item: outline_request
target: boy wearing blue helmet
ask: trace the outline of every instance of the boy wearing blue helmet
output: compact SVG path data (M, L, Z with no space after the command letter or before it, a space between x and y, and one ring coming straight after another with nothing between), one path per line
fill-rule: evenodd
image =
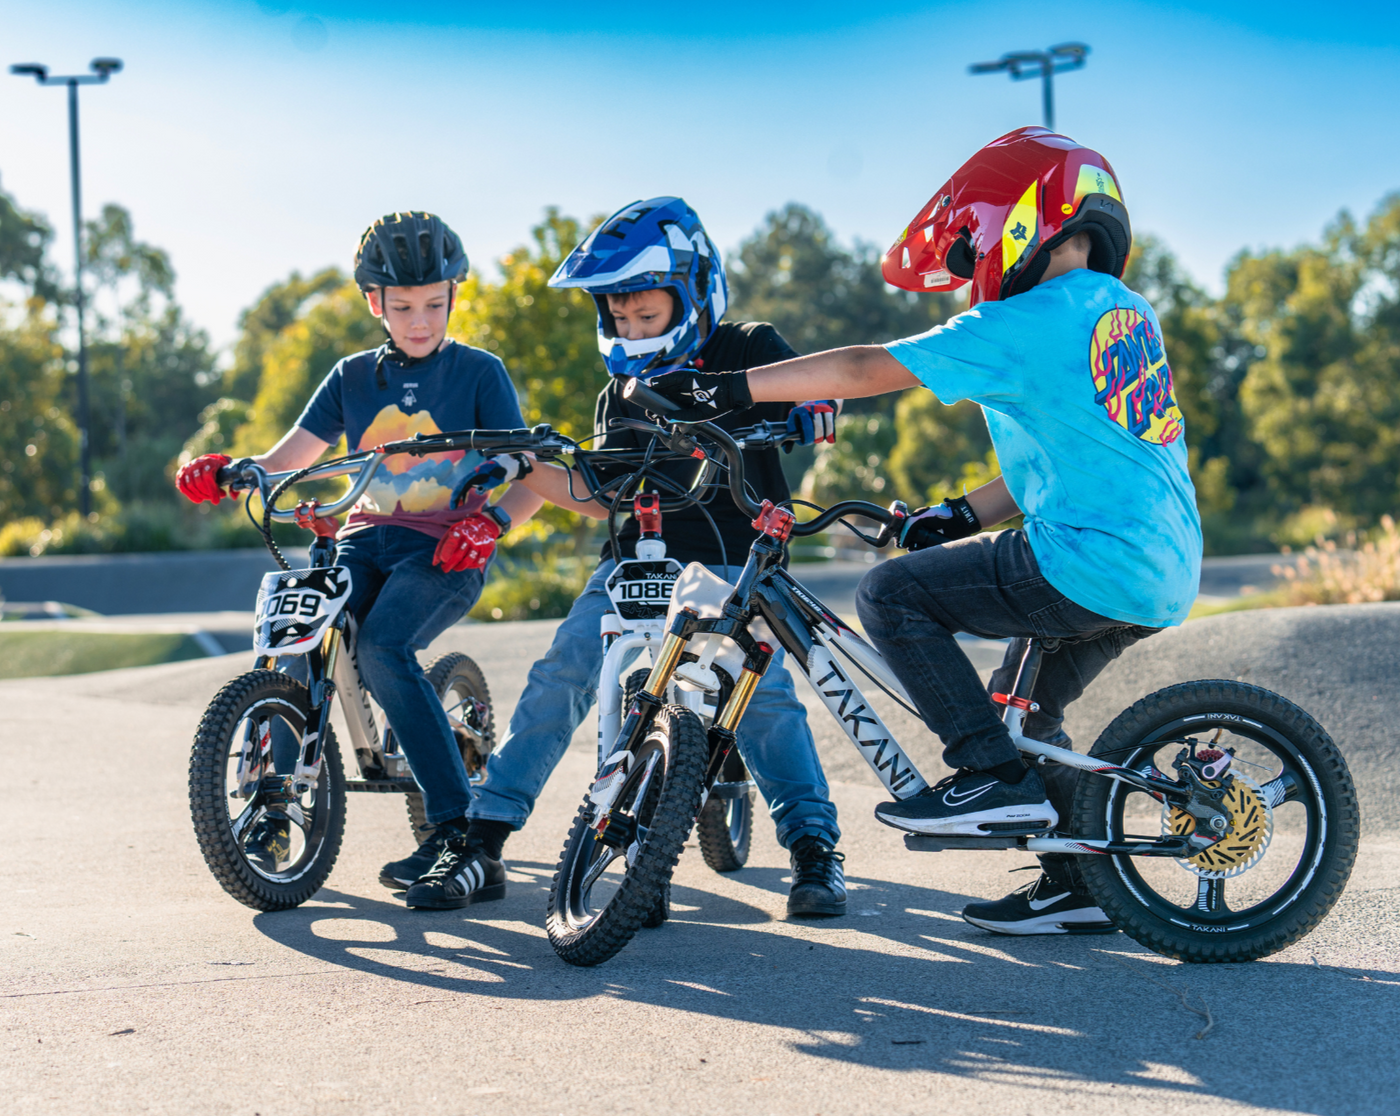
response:
M607 429L615 417L646 418L644 411L621 399L623 377L650 376L687 365L722 372L772 363L797 355L768 323L722 323L728 295L721 259L693 210L680 198L662 197L629 205L606 220L561 264L550 285L587 290L598 303L600 348L611 379L596 400L594 447L612 449L641 447L636 431ZM504 893L504 840L525 823L539 793L595 699L604 651L599 635L600 620L612 607L604 586L617 558L608 542L598 568L560 626L548 654L530 669L528 684L469 810L470 826L454 861L447 856L407 891L408 905L432 908L459 907ZM780 842L791 852L792 876L787 912L798 917L844 915L846 899L836 815L802 706L786 669L769 669L754 696L738 736L739 749L770 808ZM697 560L732 582L757 532L725 495L698 506L666 514L667 554L685 564ZM509 454L484 463L476 472L482 488L515 479L540 497L598 520L608 517L607 506L571 496L569 469ZM836 405L832 400L762 405L731 425L784 420L808 443L833 437ZM746 453L748 476L759 496L778 502L790 496L778 454L772 450ZM633 557L641 526L630 517L617 538L624 557ZM676 479L688 486L694 465L679 465Z

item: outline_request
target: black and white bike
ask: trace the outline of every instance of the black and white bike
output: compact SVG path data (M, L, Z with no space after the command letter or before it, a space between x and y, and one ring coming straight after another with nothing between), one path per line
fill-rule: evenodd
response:
M664 516L660 492L635 493L631 509L641 528L634 559L619 561L605 584L612 608L602 619L601 634L606 649L598 686L598 756L600 767L618 737L624 712L631 706L651 671L637 668L624 675L624 664L639 652L648 653L654 666L656 653L664 638L672 590L684 567L667 555L662 527ZM756 788L737 749L732 750L696 824L698 842L706 864L718 873L734 872L746 864L751 844ZM722 695L716 676L682 666L671 681L667 701L691 710L707 727L719 712Z
M1063 764L1081 771L1071 816L1059 824L1073 836L1056 835L1043 820L1024 826L989 824L956 836L905 836L909 850L1005 849L1076 854L1095 901L1120 929L1157 953L1194 962L1241 961L1263 957L1301 938L1318 924L1341 895L1356 855L1360 819L1350 773L1336 745L1312 716L1279 695L1235 680L1200 680L1166 687L1139 700L1113 720L1086 755L1027 738L1021 732L1046 646L1029 642L1012 693L995 695L1019 750L1035 764ZM676 456L704 456L710 484L724 467L729 495L762 532L733 586L693 563L675 581L664 640L573 823L552 885L546 927L557 954L574 965L594 965L614 956L651 916L663 894L687 836L723 772L748 702L778 647L783 647L891 796L907 799L930 785L860 689L867 681L912 712L912 702L879 654L781 566L787 538L821 532L848 515L882 525L870 542L883 546L896 536L907 508L846 500L799 524L790 510L755 501L745 486L743 459L735 439L713 424L666 424L649 427L653 442ZM670 695L677 677L715 679L719 705L709 727ZM674 407L635 382L626 394L658 416Z
M259 494L264 504L260 530L281 571L266 574L258 594L254 634L256 667L223 686L204 713L194 737L189 769L189 798L196 836L208 867L225 890L240 902L262 911L289 909L306 901L324 885L338 856L344 833L348 792L404 793L411 827L418 841L429 836L421 793L403 754L361 679L355 656L356 623L346 608L352 588L351 571L336 564L335 529L329 518L355 505L388 452L411 452L398 445L333 460L305 470L271 474L247 460L224 467L217 478L223 487ZM470 777L479 780L495 742L491 702L485 678L473 659L456 652L437 657L425 670L443 703ZM277 500L296 483L351 476L349 490L332 503L277 510ZM293 569L272 538L272 522L295 521L315 533L307 568ZM359 771L348 780L329 719L338 696ZM296 742L296 760L288 771L274 764L274 737ZM299 658L305 670L288 673Z

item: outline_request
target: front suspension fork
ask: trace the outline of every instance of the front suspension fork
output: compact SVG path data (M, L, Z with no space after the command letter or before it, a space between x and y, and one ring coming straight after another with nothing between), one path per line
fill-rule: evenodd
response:
M323 759L324 742L328 731L331 711L336 689L333 677L343 638L344 612L323 636L321 648L322 668L321 677L311 683L311 712L293 776L293 791L299 795L314 791L318 782Z

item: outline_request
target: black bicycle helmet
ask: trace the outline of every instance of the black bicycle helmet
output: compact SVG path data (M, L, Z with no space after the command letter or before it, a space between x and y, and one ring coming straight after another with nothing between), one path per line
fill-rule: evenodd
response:
M428 213L411 211L387 215L375 222L363 235L355 257L354 278L362 293L374 288L424 286L446 281L459 282L468 272L468 260L459 238L439 217Z

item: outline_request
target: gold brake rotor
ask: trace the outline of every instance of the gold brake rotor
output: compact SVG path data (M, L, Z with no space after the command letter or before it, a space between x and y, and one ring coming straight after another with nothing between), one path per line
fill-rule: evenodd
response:
M1253 866L1264 853L1272 837L1272 811L1261 788L1249 778L1233 772L1232 784L1221 804L1230 814L1230 824L1223 839L1195 856L1179 863L1203 878L1224 878L1236 876ZM1178 836L1188 836L1196 830L1196 819L1176 806L1163 806L1163 831ZM1220 786L1220 781L1207 781L1203 785L1214 788Z

